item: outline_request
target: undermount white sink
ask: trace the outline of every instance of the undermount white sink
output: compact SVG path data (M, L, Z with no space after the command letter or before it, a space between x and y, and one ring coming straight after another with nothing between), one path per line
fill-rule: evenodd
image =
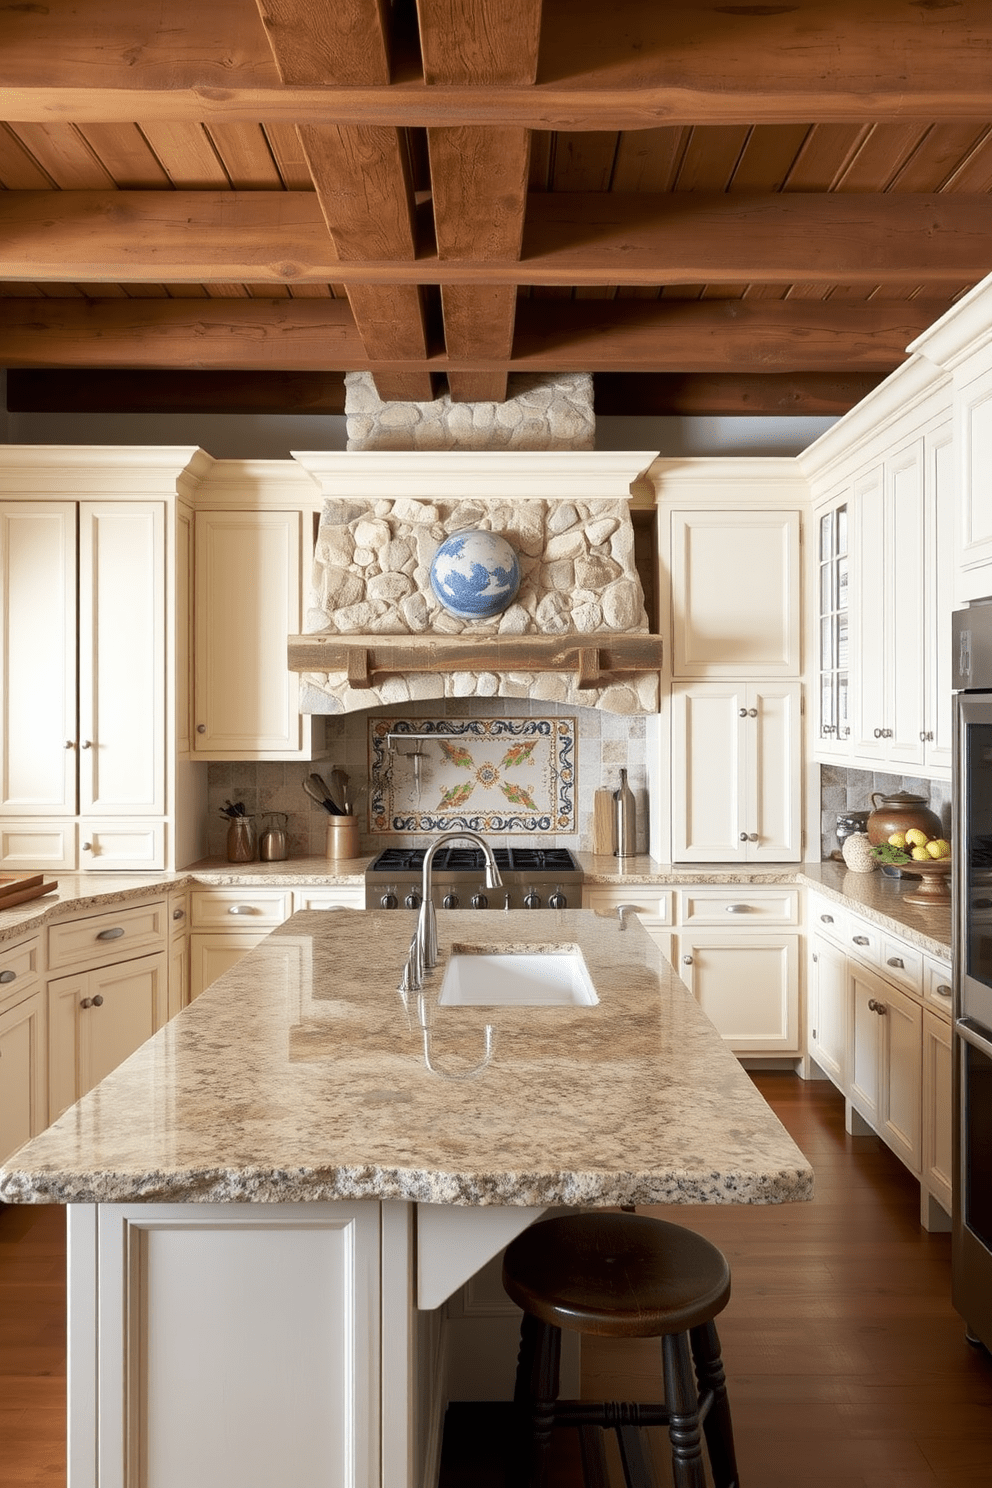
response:
M505 947L471 946L455 944L444 972L438 1002L442 1006L594 1006L599 1000L578 945L555 945L546 949L530 946L509 950Z

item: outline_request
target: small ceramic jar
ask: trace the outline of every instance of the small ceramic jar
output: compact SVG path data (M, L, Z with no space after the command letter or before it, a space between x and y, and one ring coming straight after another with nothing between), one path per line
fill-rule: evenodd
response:
M878 865L876 859L872 856L870 839L866 833L854 833L845 839L842 849L842 854L847 867L854 872L866 873L874 871Z

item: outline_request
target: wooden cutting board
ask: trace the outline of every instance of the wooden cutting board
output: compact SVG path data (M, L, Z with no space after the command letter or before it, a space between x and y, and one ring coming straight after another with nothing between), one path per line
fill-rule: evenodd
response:
M37 886L43 882L43 873L32 875L0 875L0 900L5 899L8 895L19 893L21 890Z
M0 912L16 904L28 901L52 892L58 888L58 880L43 882L43 875L37 875L38 881L33 883L28 887L21 887L18 891L4 892L0 897Z
M613 791L604 788L596 790L594 797L593 832L593 854L605 856L613 856L615 849Z

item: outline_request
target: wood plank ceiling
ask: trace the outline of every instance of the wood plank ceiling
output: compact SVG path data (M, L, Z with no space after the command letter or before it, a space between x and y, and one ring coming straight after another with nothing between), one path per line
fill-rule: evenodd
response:
M426 399L447 385L456 400L504 399L510 372L592 370L598 412L842 412L904 358L906 345L992 267L992 7L987 0L797 0L797 4L662 4L652 0L167 0L53 0L0 8L0 363L9 369L10 407L340 409L343 371L370 369L384 398Z

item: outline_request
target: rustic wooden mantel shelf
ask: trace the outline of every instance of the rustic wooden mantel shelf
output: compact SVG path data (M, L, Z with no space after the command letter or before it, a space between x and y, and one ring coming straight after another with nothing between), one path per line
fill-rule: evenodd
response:
M662 637L639 633L598 637L593 635L519 636L346 635L319 633L288 638L288 667L295 672L345 673L353 689L371 688L375 674L400 674L463 671L498 672L516 671L575 672L580 690L608 686L615 675L659 671L662 665Z

